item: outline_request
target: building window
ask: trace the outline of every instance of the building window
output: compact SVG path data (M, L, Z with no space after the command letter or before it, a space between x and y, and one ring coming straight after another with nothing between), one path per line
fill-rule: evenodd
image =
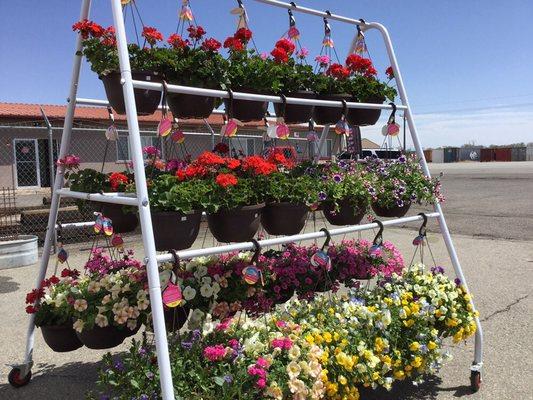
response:
M116 145L116 158L117 162L131 161L131 147L128 136L119 136ZM161 157L164 158L164 149L162 146L161 138L156 136L141 136L141 144L142 148L149 146L153 146L158 148L162 151ZM143 158L146 159L146 155L143 154Z

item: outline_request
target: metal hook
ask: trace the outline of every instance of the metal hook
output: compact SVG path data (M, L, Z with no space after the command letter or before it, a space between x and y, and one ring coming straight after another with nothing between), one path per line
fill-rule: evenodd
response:
M278 119L280 117L284 118L285 116L287 103L287 99L285 95L283 94L280 95L282 102L281 115L277 115Z
M422 236L426 236L427 228L428 217L427 216L425 213L419 213L418 215L422 216L423 220L423 222L419 230L419 235Z
M347 102L345 99L342 99L343 108L342 109L342 117L345 121L346 118L348 109Z
M325 16L323 19L324 23L325 34L327 35L331 34L331 28L328 20ZM328 11L325 12L329 15L331 15L332 14Z
M176 281L177 281L179 271L180 263L180 259L176 251L177 250L171 249L170 248L169 253L172 254L174 261L174 266L172 270L173 274L174 273Z
M62 230L63 228L61 223L60 222L56 222L57 227L56 236L58 244L61 242L62 242Z
M226 114L228 115L228 119L234 118L233 117L233 107L234 95L232 90L230 89L227 90L228 94L229 103L228 110L226 110Z
M252 265L253 264L256 264L260 255L262 247L256 239L254 239L249 240L253 243L255 252L251 260Z
M397 109L397 106L392 102L388 104L392 107L392 112L388 120L388 124L393 124L395 121L395 117Z
M238 5L240 8L244 8L242 1L243 0L237 0L238 4Z
M288 9L289 21L289 25L290 27L294 27L296 25L296 21L292 11L291 9Z
M327 228L323 228L319 230L327 235L326 236L326 240L323 245L322 248L322 250L329 246L331 239L331 235L328 229Z
M382 235L382 234L384 230L384 226L382 222L376 219L372 222L375 223L379 226L379 230L375 237L373 241L373 245L381 245L383 240Z

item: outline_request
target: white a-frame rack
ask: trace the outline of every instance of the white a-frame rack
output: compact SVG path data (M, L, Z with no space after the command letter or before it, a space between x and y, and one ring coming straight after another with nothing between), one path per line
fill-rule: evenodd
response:
M172 260L172 255L157 255L155 248L138 121L134 96L134 88L149 89L163 91L163 84L137 81L132 79L121 0L110 0L116 32L118 51L127 116L127 120L137 192L135 198L128 198L111 194L93 194L74 192L64 189L64 166L59 166L57 170L46 237L36 287L40 285L46 275L56 224L59 203L62 196L138 207L148 274L149 288L162 396L163 400L171 400L175 398L170 365L167 338L164 321L158 263ZM389 34L385 27L378 23L366 22L308 8L273 0L254 0L268 5L338 21L357 26L363 31L374 29L381 32L393 70L402 104L396 107L405 113L412 139L423 170L426 175L430 174L418 136L413 117ZM77 92L82 59L82 37L77 36L71 83L59 157L64 158L69 152L76 103L103 105L108 104L100 100L78 100ZM428 217L437 219L457 277L466 287L466 282L440 205L436 204L432 213ZM19 381L30 380L34 339L34 317L31 315L28 328L24 362L13 369L17 374ZM474 391L479 387L482 364L482 330L479 319L476 317L476 330L474 359L471 369L471 378ZM183 259L232 251L253 249L253 243L249 242L202 249L181 251L177 254ZM325 237L325 232L310 233L264 240L259 243L264 247L303 240L309 240ZM227 98L229 93L223 91L168 85L168 92L206 95L214 97ZM343 107L342 102L290 98L286 98L287 104L320 105ZM234 99L269 101L279 103L283 101L281 97L234 92ZM371 224L351 226L329 231L333 236L376 228L377 224ZM377 109L393 109L389 104L348 103L348 108ZM396 225L421 221L422 216L413 216L383 222L385 226ZM80 20L88 18L91 0L82 0ZM329 128L325 127L322 139Z

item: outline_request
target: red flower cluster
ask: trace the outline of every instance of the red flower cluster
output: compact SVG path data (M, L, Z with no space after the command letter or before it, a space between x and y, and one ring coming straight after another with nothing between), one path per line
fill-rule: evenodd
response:
M220 42L217 40L213 38L208 38L210 39L206 39L202 44L202 49L206 51L208 51L217 52L220 48L222 46Z
M208 166L226 165L225 164L225 159L211 152L206 151L201 154L197 159L197 163L201 165Z
M181 49L185 48L189 46L189 42L188 40L184 40L179 34L173 33L167 40L168 43L175 49Z
M277 165L281 165L287 168L292 169L295 165L293 161L286 158L284 154L280 152L273 152L269 155L268 160L271 162Z
M127 184L129 182L129 178L125 175L121 173L115 172L110 174L109 179L110 184L113 191L118 191L119 187L123 184Z
M73 270L66 268L61 271L61 277L67 277L78 278L80 274L81 273L77 270Z
M206 175L208 171L206 167L199 165L192 164L183 169L178 169L175 175L179 181L183 181L187 179L200 178Z
M146 25L143 29L142 35L151 46L154 46L158 41L162 41L163 37L161 33L155 28L147 26Z
M192 25L188 27L187 30L189 32L189 36L191 39L200 40L206 33L205 29L201 26L194 26Z
M337 63L335 63L330 65L326 72L326 75L331 76L337 79L347 79L350 75L350 70Z
M252 37L252 33L249 29L245 28L239 28L233 36L228 37L224 42L224 47L232 51L240 51L244 50L248 42Z
M241 165L241 161L237 159L233 158L227 158L226 161L226 165L229 169L234 170L240 167Z
M347 67L354 73L358 73L368 77L377 75L376 69L374 68L370 59L362 57L356 54L352 54L347 57L346 62Z
M115 47L116 45L116 41L115 28L112 26L108 26L110 27L106 28L103 34L101 39L101 43L106 46Z
M277 47L272 50L271 54L273 57L275 62L279 64L287 63L289 59L289 55L288 54L284 49Z
M104 33L104 28L95 22L85 19L75 23L72 27L73 31L79 31L83 39L88 39L89 37L100 38Z
M34 289L26 295L26 303L32 305L37 301L43 297L44 297L45 292L44 291L44 286L41 287L37 289Z
M279 40L278 40L275 45L276 48L280 48L284 50L285 50L288 55L292 55L295 50L295 46L293 42L289 39L284 38Z
M260 156L249 156L242 161L242 169L245 171L250 171L256 175L269 175L277 170L276 165Z
M389 66L386 70L385 72L387 76L389 79L393 79L394 77L394 72L392 66Z
M237 177L236 176L232 174L221 173L219 174L218 174L215 180L217 184L223 188L227 188L229 186L233 186L237 185L238 181Z
M248 29L243 27L243 28L238 29L234 35L234 39L235 38L239 40L245 44L252 38L252 31Z

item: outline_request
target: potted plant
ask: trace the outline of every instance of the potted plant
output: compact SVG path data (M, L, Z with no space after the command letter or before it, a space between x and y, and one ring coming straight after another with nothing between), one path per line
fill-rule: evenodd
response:
M370 202L370 198L368 190L368 183L367 172L361 165L356 162L342 160L337 163L330 163L323 167L322 174L322 180L320 198L322 202L322 207L324 215L328 221L333 225L354 225L360 223L364 216Z
M350 75L350 71L340 64L336 63L330 64L330 60L328 56L323 55L316 58L322 72L315 75L314 89L319 100L338 101L349 101L351 97L346 91L346 83ZM314 119L317 124L325 125L328 124L336 124L343 116L343 107L316 106L314 110Z
M128 186L133 183L133 174L126 172L114 172L106 174L92 169L85 169L72 172L68 175L69 188L72 190L87 193L112 192L126 192ZM94 211L101 212L103 216L111 219L114 233L126 233L135 230L138 224L138 218L136 212L127 207L118 204L89 202ZM79 202L78 207L84 208Z
M227 38L224 43L224 48L228 49L229 53L229 64L225 88L233 91L249 93L264 94L268 94L277 89L279 77L272 73L272 60L257 54L255 50L245 48L252 37L252 32L246 28L241 28L232 36ZM267 110L268 102L264 101L254 101L231 99L224 100L228 115L244 122L262 120Z
M289 169L293 166L281 153L272 153L270 158L278 165L278 172L271 174L265 183L265 195L266 205L261 214L261 224L270 235L294 235L300 232L305 225L309 210L309 204L314 204L317 200L318 193L316 180L311 176L304 174L299 174Z
M149 311L150 302L148 297L146 272L145 268L135 261L131 267L131 261L121 266L121 263L102 263L101 257L96 254L96 260L89 260L86 270L91 271L97 266L99 272L92 272L79 279L78 284L72 295L72 302L74 321L73 326L81 342L91 349L103 349L115 347L138 330L142 323L146 322Z
M76 287L79 274L77 270L64 269L58 277L54 275L42 282L39 288L33 290L26 295L26 313L35 315L35 326L40 327L44 339L48 346L55 352L66 352L73 351L83 346L83 344L78 338L74 329L72 320L74 311L72 303L72 290Z
M401 217L405 215L413 202L420 204L432 204L445 200L440 191L440 183L438 178L429 178L425 176L415 156L408 158L402 155L398 160L388 161L375 158L367 158L367 170L373 174L373 183L369 190L372 197L372 208L376 215L382 217Z
M118 114L126 114L119 63L117 46L114 26L105 29L91 20L82 20L73 25L73 30L81 33L83 49L82 53L91 65L91 69L98 74L103 83L109 103ZM129 44L128 48L133 80L161 83L162 79L159 73L160 67L161 49L154 46L164 38L155 28L145 26L142 35L145 42L150 47L141 47L136 44ZM156 111L160 103L162 93L158 90L148 90L135 88L134 91L137 110L137 115L151 115Z
M271 72L279 78L279 87L273 92L276 94L294 98L315 99L316 95L312 89L313 87L314 75L312 67L302 63L308 53L307 49L296 50L295 45L292 40L284 38L278 41L271 53L274 61ZM274 107L277 117L283 117L286 123L293 124L303 123L309 121L313 115L314 106L274 103Z
M396 90L385 83L381 82L376 78L377 72L373 65L371 60L354 53L348 56L346 60L346 65L350 73L351 77L346 83L345 89L352 97L350 101L364 103L372 103L381 104L387 99L393 101L396 94ZM377 122L381 114L381 109L372 109L350 108L346 117L348 122L352 125L362 126L373 125Z
M161 175L149 184L149 194L155 243L157 251L180 250L191 247L198 235L202 216L203 207L202 200L206 198L210 188L206 181L199 179L193 179L189 180L179 172L175 172L180 176L180 180L176 175Z
M213 38L203 39L206 33L202 26L192 26L188 27L189 39L184 39L176 33L171 35L167 41L172 48L167 49L168 55L167 62L163 64L164 75L167 82L173 84L213 89L221 89L221 85L224 81L228 63L219 53L222 44ZM214 108L218 105L215 97L176 93L167 93L167 102L174 117L181 118L206 118L210 116Z

